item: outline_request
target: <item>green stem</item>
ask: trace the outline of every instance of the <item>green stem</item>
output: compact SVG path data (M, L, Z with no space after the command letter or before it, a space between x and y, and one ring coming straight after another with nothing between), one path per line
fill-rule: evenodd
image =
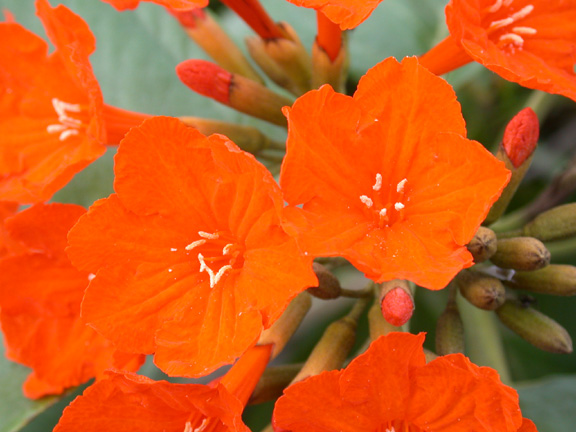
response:
M511 377L507 360L505 354L497 320L493 312L479 309L473 306L460 296L458 296L457 300L461 315L464 324L466 343L466 351L471 360L477 365L490 367L494 369L499 373L501 381L506 384L511 384Z

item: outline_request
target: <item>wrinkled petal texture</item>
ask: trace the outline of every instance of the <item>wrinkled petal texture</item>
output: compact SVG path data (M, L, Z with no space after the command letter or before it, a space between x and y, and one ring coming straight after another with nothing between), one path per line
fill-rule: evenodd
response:
M393 333L375 340L365 354L359 356L344 370L323 373L288 387L275 406L273 422L276 431L309 432L367 432L391 430L404 430L416 432L428 430L439 430L453 432L466 430L481 431L519 431L523 421L518 404L518 397L515 391L501 383L496 372L488 368L475 366L461 354L444 356L426 365L422 348L423 334L416 336L403 333Z
M471 57L504 78L530 88L564 95L576 101L576 75L573 70L576 60L576 0L551 1L539 0L515 0L508 5L504 2L498 9L495 5L499 2L492 0L451 0L446 9L447 24L451 34ZM498 24L510 18L514 21L509 24Z
M115 160L115 195L96 203L69 234L69 256L78 267L97 274L87 290L82 307L84 319L128 352L155 353L156 364L169 374L191 376L204 375L224 364L231 363L255 342L263 328L270 326L296 294L317 282L311 268L311 258L302 258L295 243L281 228L279 215L283 204L280 191L269 172L250 155L243 152L223 136L215 135L208 137L174 119L160 117L145 121L141 127L132 129L121 144ZM224 267L218 281L202 268L201 259L215 276Z
M460 269L472 265L472 258L464 246L468 243L509 179L509 171L478 143L465 138L465 125L454 93L446 82L428 72L413 58L404 59L401 64L390 58L371 69L360 81L357 92L351 97L336 93L328 86L308 93L297 100L292 108L286 109L289 125L286 157L283 164L280 181L285 198L290 206L285 212L286 229L295 234L303 250L314 256L343 256L370 278L378 282L394 279L407 279L430 289L442 289Z
M85 211L81 206L59 204L43 205L39 204L16 215L6 222L7 230L13 241L18 241L24 250L0 260L0 320L5 337L7 357L30 367L33 371L24 384L24 392L29 397L36 398L49 394L61 393L67 388L81 384L112 367L136 371L144 359L140 356L118 353L105 339L80 320L80 304L89 279L89 272L75 270L64 252L68 230Z
M369 17L369 16L382 0L287 0L296 5L314 9L323 13L329 19L340 26L342 30L351 29L356 27Z
M107 377L86 389L83 395L78 397L65 410L54 432L76 432L80 430L87 432L173 432L209 430L216 432L232 431L250 432L241 419L243 405L220 384L212 388L208 386L195 384L175 384L164 381L154 381L142 376L107 372Z
M102 0L107 3L108 3L120 11L128 9L134 9L138 7L141 1L149 1L154 3L160 5L173 9L189 9L197 7L204 7L208 5L208 0Z
M95 48L94 38L85 22L62 5L52 9L46 0L37 0L37 11L56 50L49 55L46 42L16 23L0 23L0 137L0 199L25 203L33 203L47 200L79 171L105 152L105 131L102 118L102 95L89 63L89 56Z

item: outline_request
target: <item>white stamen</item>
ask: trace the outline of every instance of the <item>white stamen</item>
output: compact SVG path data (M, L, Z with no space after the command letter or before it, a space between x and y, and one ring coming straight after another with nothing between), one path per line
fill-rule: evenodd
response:
M186 246L185 249L189 251L192 250L197 247L206 243L206 240L202 239L195 241Z
M513 23L514 21L513 17L509 17L504 19L493 21L490 25L488 29L488 31L496 30L496 29L507 26L508 25Z
M386 208L384 208L380 210L379 213L380 218L386 217L387 212Z
M61 115L65 115L65 111L77 112L81 112L81 108L80 104L74 104L65 102L60 100L56 98L53 98L52 101L53 106L57 114Z
M533 35L537 33L537 30L533 28L529 27L520 26L518 27L514 27L512 30L514 33L528 35Z
M231 249L233 248L233 244L228 244L224 246L222 253L223 255L227 255L229 254Z
M394 204L395 209L398 211L399 211L405 208L404 204L400 203L402 202L398 202Z
M183 432L194 432L192 428L192 426L190 422L188 420L185 424L185 427Z
M59 136L59 140L62 141L63 141L69 137L74 135L78 135L78 130L74 129L68 129L63 131L62 131Z
M523 8L509 17L516 21L517 21L527 16L533 11L534 7L533 5L528 5Z
M170 251L174 252L178 250L177 248L170 248Z
M96 276L95 274L91 273L90 273L87 278L88 278L89 281L93 280Z
M397 192L399 193L403 192L405 184L407 183L407 179L405 177L404 179L400 181L397 185Z
M382 183L382 175L379 173L377 173L376 176L375 183L372 188L373 190L378 191L381 189Z
M509 42L519 47L523 46L524 40L522 37L514 33L508 33L504 35L502 35L499 39L499 41L504 42Z
M169 268L168 271L170 273L174 270L171 268Z
M216 233L213 234L202 231L199 231L198 234L201 237L207 239L218 239L219 237L220 236Z
M395 428L393 426L389 429L387 428L385 432L395 432Z
M371 208L373 204L373 202L369 197L365 195L362 195L359 197L361 202L367 206L369 208Z
M198 259L200 263L200 267L199 272L205 271L208 273L210 281L210 286L212 289L215 285L215 275L213 271L206 264L204 260L204 256L200 253L198 255Z
M494 13L496 12L501 8L503 0L497 0L496 3L495 3L486 10L490 13Z
M46 129L48 133L56 133L61 132L66 129L66 126L65 126L61 124L50 124L52 125L48 125Z
M211 285L211 287L215 286L219 281L225 272L232 269L232 266L230 265L225 265L220 268L220 269L216 274L214 278L214 285Z

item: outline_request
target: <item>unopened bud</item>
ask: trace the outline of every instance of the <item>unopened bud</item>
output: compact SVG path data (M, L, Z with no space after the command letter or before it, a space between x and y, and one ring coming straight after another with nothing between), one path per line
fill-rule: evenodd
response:
M437 321L436 328L436 337L435 341L436 351L437 355L444 355L464 352L464 327L456 303L451 300L442 314Z
M332 274L326 267L319 263L315 262L313 264L313 269L318 279L318 286L308 288L307 292L313 296L322 299L332 299L340 297L342 290L340 283L337 277Z
M259 0L220 0L223 3L239 15L261 38L266 39L282 38L284 35L281 27L273 21L261 4Z
M462 296L468 300L473 305L481 309L488 310L493 310L502 305L505 300L505 289L501 281L491 276L483 275L474 271L468 270L463 270L456 276L456 282Z
M512 174L510 181L502 193L498 200L492 207L484 223L489 225L495 221L502 215L515 193L529 166L538 141L539 133L539 124L537 116L531 108L526 108L521 111L510 121L505 130L503 141L496 155L497 158L503 161Z
M473 238L467 246L467 248L472 255L475 263L479 263L488 260L496 251L496 244L497 238L495 233L491 229L481 226L478 230Z
M293 105L290 100L274 92L258 83L237 74L233 74L215 64L202 60L191 59L180 63L176 68L177 74L182 82L197 93L215 100L239 111L281 126L286 126L286 119L281 111L282 107Z
M556 207L542 213L524 227L523 232L524 235L535 237L543 241L549 241L567 238L576 235L576 203L571 203Z
M311 299L309 293L302 292L292 300L279 319L274 322L271 327L263 331L257 345L273 344L272 358L274 358L280 353L292 336L308 312L311 306Z
M357 301L351 311L344 317L330 324L306 361L302 369L294 379L293 382L299 381L313 375L316 375L322 372L341 368L353 347L355 342L358 321L363 312L371 299L363 298Z
M248 49L251 56L267 75L276 83L298 96L311 89L311 60L305 48L302 44L297 34L290 26L285 23L279 23L286 37L284 38L264 39L260 37L255 37L247 38L246 43Z
M550 262L551 257L550 253L544 244L538 239L531 237L513 237L515 238L499 239L497 243L497 252L491 257L491 261L496 265L502 268L528 271L537 270L547 266Z
M515 272L511 279L503 282L509 287L534 292L562 296L569 296L576 295L576 267L569 265L560 265L552 264L544 268L536 271L525 272L519 271Z
M540 349L555 353L571 353L573 349L572 345L572 341L566 330L554 320L529 306L526 306L515 300L508 299L501 307L495 311L502 323L530 343Z
M380 297L380 306L385 320L394 326L399 327L408 322L412 315L414 310L414 300L408 282L403 280L393 280L388 282L384 282L381 286Z
M213 60L225 69L233 73L237 73L257 82L263 83L262 79L251 65L240 49L225 32L206 9L198 8L186 10L174 10L170 9L170 13L177 19L190 38L194 40Z

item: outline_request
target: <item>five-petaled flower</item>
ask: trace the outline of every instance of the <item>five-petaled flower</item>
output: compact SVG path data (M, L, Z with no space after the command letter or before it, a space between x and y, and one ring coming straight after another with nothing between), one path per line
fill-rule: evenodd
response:
M464 431L487 432L537 432L534 424L529 420L522 418L518 403L518 396L515 390L501 383L497 373L489 368L476 366L461 354L453 354L441 357L427 364L422 348L424 334L412 335L404 333L393 333L375 340L365 353L353 360L347 368L339 371L324 372L288 387L275 406L273 421L275 432L371 432L375 431L398 432L402 431L417 432L432 431L455 432Z
M117 143L128 129L148 116L130 112L104 105L100 88L91 68L89 57L95 48L95 40L86 23L63 5L52 9L46 0L36 0L37 11L56 50L49 55L47 42L16 23L8 22L0 23L0 134L0 200L33 203L47 200L77 173L104 153L106 143Z
M31 367L33 371L24 384L24 392L28 397L36 398L49 394L61 393L67 388L79 385L96 376L100 377L107 368L115 368L131 371L137 370L143 361L143 356L118 352L110 343L80 319L80 305L85 289L93 275L85 271L79 271L72 266L65 252L67 232L85 211L81 206L68 204L38 204L6 220L5 229L10 241L8 254L0 260L0 320L5 338L7 358Z
M242 411L250 395L263 372L270 357L272 345L251 347L222 378L208 385L190 384L175 384L164 381L154 381L142 376L109 372L107 379L98 382L86 390L82 396L75 399L65 411L54 432L76 432L80 430L87 432L159 432L249 432L248 428L242 421Z
M291 299L305 288L317 284L311 265L311 258L301 256L293 239L282 230L280 219L283 203L280 190L266 168L222 135L206 137L175 119L161 117L148 120L130 131L122 142L115 160L115 194L97 202L72 230L69 236L69 256L78 267L96 274L88 288L82 306L82 313L86 321L124 350L143 353L155 353L155 363L168 374L186 376L203 375L233 361L256 342L262 330L270 326L281 314Z
M446 9L446 17L450 35L421 58L421 63L436 74L443 74L472 61L477 61L507 80L518 83L526 87L564 95L576 101L576 74L574 70L576 54L576 0L557 1L535 0L451 0Z
M286 201L291 205L286 210L286 228L296 235L303 251L314 256L343 256L370 278L378 282L395 279L407 279L430 289L442 289L458 271L472 264L472 257L465 248L508 180L510 172L478 143L465 138L466 130L454 92L447 83L420 66L415 58L406 58L401 64L390 58L371 69L361 80L353 97L337 94L328 85L300 97L290 109L285 109L289 124L286 158L283 162L280 182Z

